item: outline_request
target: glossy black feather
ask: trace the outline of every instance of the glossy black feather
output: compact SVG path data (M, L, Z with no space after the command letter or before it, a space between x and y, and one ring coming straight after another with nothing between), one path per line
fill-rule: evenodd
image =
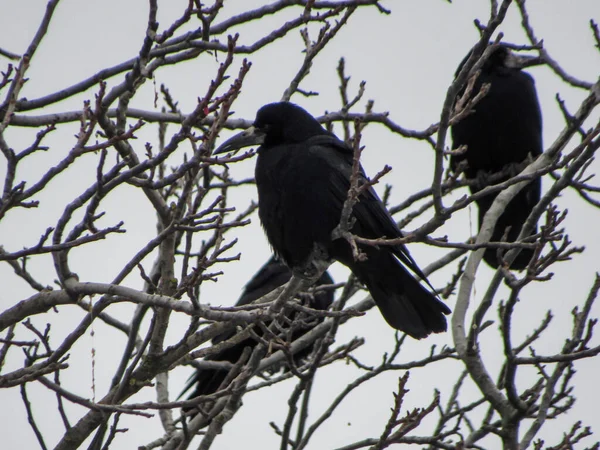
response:
M450 312L449 308L407 272L407 267L425 281L424 276L404 245L375 247L361 246L368 258L365 262L355 262L348 243L343 239L332 240L331 233L339 223L343 206L349 188L353 154L352 149L326 130L306 111L292 103L275 103L264 106L258 111L254 126L265 135L263 144L259 149L255 175L259 197L259 215L269 241L277 254L291 267L304 267L316 244L327 252L328 257L339 261L350 268L360 281L366 285L387 322L392 326L416 338L424 338L432 332L444 332L447 326L444 315ZM364 238L397 238L403 235L372 188L362 193L353 210L353 216L356 220L352 232Z
M249 304L288 282L292 275L286 265L272 257L253 277L246 285L242 293L235 306L240 306ZM193 389L189 399L202 395L207 395L217 391L227 376L227 370L209 369L198 370L190 379L183 392ZM235 363L239 360L245 347L255 347L256 341L252 339L247 339L238 345L231 347L210 358L211 361L224 361ZM333 290L317 291L310 299L309 307L319 310L327 310L335 298ZM333 284L333 278L326 271L315 284L324 285ZM236 332L232 331L215 337L212 342L216 344L232 337ZM309 347L295 355L297 361L299 362L310 354L313 348ZM299 329L292 334L293 341L310 330L304 329ZM262 334L260 330L256 330L258 335Z
M501 45L487 60L475 85L473 92L477 93L482 86L489 83L489 92L475 106L475 111L453 126L451 130L454 148L464 145L468 146L465 154L451 157L451 166L454 171L462 160L468 162L465 172L466 178L482 180L486 174L494 174L504 170L508 172L498 182L504 181L519 172L509 169L516 164L521 163L530 155L535 158L542 153L542 117L533 78L527 73L517 68L507 67L507 59L510 55L510 49ZM527 217L540 198L541 192L541 179L537 178L531 182L516 195L499 219L490 241L501 241L507 227L511 227L506 240L511 243L516 240ZM510 267L516 270L523 270L528 264L533 254L533 250L523 249ZM485 215L498 193L487 196L477 201L479 212L479 228ZM484 254L484 259L492 268L497 268L499 263L497 249L488 249ZM471 186L471 192L475 193L486 185ZM457 74L467 59L466 57L458 68Z

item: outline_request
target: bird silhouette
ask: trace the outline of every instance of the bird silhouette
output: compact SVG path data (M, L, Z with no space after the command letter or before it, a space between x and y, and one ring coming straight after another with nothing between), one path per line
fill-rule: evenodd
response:
M255 175L258 192L259 216L267 237L275 253L292 269L305 267L317 248L324 259L336 260L347 266L368 289L388 324L418 339L423 338L434 332L444 332L447 327L445 315L451 310L410 274L409 269L422 280L428 281L404 245L390 245L372 246L359 244L359 248L366 256L366 260L355 260L350 244L344 239L332 239L332 232L340 222L343 205L348 195L353 161L353 149L326 130L306 111L293 103L281 102L266 105L259 109L252 127L227 140L214 153L219 154L259 144ZM361 191L352 211L353 225L350 232L364 238L399 238L404 236L373 189L369 187ZM359 184L367 183L367 179L361 166Z
M455 172L461 162L466 161L465 176L478 182L469 188L473 194L487 186L486 176L497 174L494 184L506 181L519 172L524 167L519 167L530 155L534 158L542 154L542 117L533 78L521 69L535 61L530 57L518 56L505 46L501 44L493 51L485 62L474 85L473 94L477 94L484 84L489 84L489 91L474 107L474 111L453 126L451 130L454 149L466 144L466 153L451 156L450 166ZM497 221L490 241L501 241L509 226L506 242L515 242L525 221L541 197L541 178L536 178L529 183L513 198ZM533 249L522 249L511 265L512 270L525 270L533 255ZM484 217L497 196L497 192L477 199L480 229ZM496 269L502 261L496 248L488 248L484 254L484 259L489 266ZM470 52L461 63L456 73L457 76L469 56ZM536 228L531 234L538 233Z
M235 306L248 305L277 288L285 284L291 279L292 273L286 265L272 256L258 271L246 285ZM192 391L188 398L211 394L218 391L222 386L229 372L226 370L207 368L197 370L189 380L180 396L191 390ZM249 338L236 345L226 349L205 360L235 363L240 359L245 348L256 346L257 341ZM320 290L312 294L302 296L307 300L307 306L317 310L327 310L335 298L333 290ZM291 340L296 340L318 324L313 320L310 324L304 322L299 326L291 331ZM329 285L335 283L328 272L324 272L315 284L316 286ZM217 344L233 337L237 331L233 330L215 337L211 342ZM294 355L296 363L303 361L312 351L312 347L310 346ZM261 336L263 331L256 329L256 335ZM308 329L306 325L311 325ZM322 321L322 318L316 321ZM294 319L293 315L290 319Z

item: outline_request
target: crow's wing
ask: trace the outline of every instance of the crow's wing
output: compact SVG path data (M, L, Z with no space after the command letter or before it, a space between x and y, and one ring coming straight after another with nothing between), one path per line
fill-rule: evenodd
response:
M353 161L353 153L352 149L336 138L325 136L320 136L309 140L310 146L310 153L319 159L321 163L329 167L330 177L328 185L330 196L330 201L335 204L340 213L348 194ZM382 238L394 239L403 237L402 233L373 188L369 187L359 195L359 201L355 203L353 210L353 216L356 220L352 232L358 236L371 239ZM405 245L397 245L389 247L402 263L418 276L429 284L427 279L413 259ZM368 180L361 165L359 183L364 184ZM339 223L339 215L335 224Z

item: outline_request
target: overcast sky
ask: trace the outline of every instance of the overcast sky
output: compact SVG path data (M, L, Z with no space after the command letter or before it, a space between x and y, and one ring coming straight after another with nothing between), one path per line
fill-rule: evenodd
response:
M311 99L292 98L316 116L340 107L336 69L340 55L345 57L352 90L366 79L366 99L375 99L375 111L389 111L393 120L405 127L421 130L438 120L444 96L458 64L479 37L472 20L487 21L488 3L481 0L457 0L452 4L439 0L381 2L393 11L389 17L370 7L358 12L318 58L301 88L321 93ZM57 9L47 35L34 58L22 96L36 98L71 85L105 68L136 56L144 37L148 5L143 0L63 0ZM570 262L557 265L552 283L531 285L523 292L515 332L524 337L551 307L556 318L540 349L550 354L558 352L571 325L571 308L584 300L599 268L598 212L567 190L558 201L559 208L570 210L566 225L575 245L586 245L586 252ZM600 19L598 0L552 1L528 1L530 16L536 32L554 59L569 73L590 83L600 74L600 53L595 49L588 19ZM95 251L72 251L72 268L83 281L110 281L118 269L155 234L155 215L138 193L122 191L107 198L105 225L124 220L128 232L91 247ZM370 125L363 136L363 166L372 175L388 163L394 169L383 181L394 186L391 204L431 184L434 152L423 143L394 136L378 125ZM392 391L396 389L398 373L389 373L357 391L316 435L311 448L335 448L362 438L379 436L393 402ZM12 211L0 224L0 244L13 251L34 244L47 226L55 224L65 205L94 180L97 159L76 165L78 174L58 179L40 197L40 209ZM251 120L259 106L279 99L302 62L302 40L297 32L293 32L252 58L253 66L234 109L238 116ZM214 449L248 448L275 448L279 441L268 425L271 420L282 424L292 383L285 383L245 397L244 406L213 445ZM83 397L92 397L91 347L96 348L96 396L104 395L119 359L124 336L99 324L70 352L70 368L62 376L62 383ZM241 233L236 248L243 256L216 284L203 286L203 298L215 305L233 305L244 283L269 256L269 248L256 217ZM0 0L0 48L22 54L36 31L46 6L42 0ZM156 87L165 82L183 112L191 112L213 76L217 61L206 56L156 73ZM540 436L555 444L577 418L599 429L597 380L600 364L598 358L579 362L575 382L578 401L569 422L548 423ZM530 69L535 79L543 112L545 148L554 141L565 125L554 96L559 93L573 113L586 94L565 85L547 68ZM339 344L356 335L367 337L367 344L357 352L364 362L375 365L393 346L393 334L376 309L340 329ZM36 448L37 443L27 421L18 389L0 390L0 428L5 448ZM36 416L50 447L64 434L53 394L35 382L28 387ZM416 374L409 382L408 406L422 406L431 400L434 386L443 391L452 381L453 369L434 367ZM62 158L71 147L78 123L50 135L51 151L37 155L19 176L32 180ZM319 413L357 372L341 365L322 369L316 383L314 411ZM135 448L163 435L158 419L126 417L121 425L131 428L114 442L113 449ZM6 280L0 293L0 309L4 309L33 294L6 264L0 266L0 280ZM52 321L54 345L77 325L83 314L74 306L61 308L60 314L35 318L37 326ZM476 211L463 211L434 233L460 242L475 233ZM403 361L425 355L432 344L453 345L449 333L410 343ZM515 4L501 28L508 42L527 44ZM241 44L252 42L283 19L277 16L238 30ZM161 30L179 16L188 1L158 2ZM420 244L410 244L410 250L421 267L427 265L445 252ZM56 278L50 256L31 263L30 269L47 285ZM13 148L26 148L37 129L21 129L8 131ZM84 99L93 99L95 89L49 108L47 112L80 109ZM154 84L148 81L132 106L153 110ZM179 367L171 376L171 395L176 397L192 370ZM475 296L479 300L494 272L483 264L479 267ZM223 18L247 9L261 1L227 0ZM241 211L256 192L252 187L230 199ZM236 177L251 176L255 161L246 161L231 168ZM491 346L482 350L490 367L498 367L501 355ZM22 365L22 355L13 350L3 371ZM434 285L444 285L454 267L433 276ZM155 127L141 133L139 145L156 139ZM335 279L343 281L347 271L336 264L331 269ZM73 422L84 412L82 407L67 405ZM187 318L172 315L174 328L187 326ZM150 400L154 392L147 389L130 400ZM129 319L132 309L122 305L122 320ZM4 71L8 62L0 56L0 70ZM4 177L5 163L0 161L0 176ZM131 286L142 287L136 278ZM551 183L543 179L544 190ZM600 315L598 305L592 316Z

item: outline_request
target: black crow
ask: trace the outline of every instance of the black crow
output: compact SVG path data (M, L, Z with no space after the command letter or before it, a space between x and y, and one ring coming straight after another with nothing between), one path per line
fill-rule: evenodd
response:
M451 157L450 166L455 172L460 162L466 161L465 175L467 179L479 180L475 186L470 186L473 194L486 186L485 175L503 173L493 184L505 181L518 173L517 166L525 161L530 154L534 159L542 153L542 118L533 78L521 69L532 61L531 57L517 56L507 46L499 45L485 62L474 86L473 95L477 93L484 84L489 84L489 91L474 107L474 111L451 128L454 149L466 144L466 153ZM514 197L498 220L490 241L501 241L508 227L507 241L512 243L516 240L527 217L541 197L541 178L535 178ZM533 255L533 249L522 249L511 265L511 269L522 270L526 268ZM497 195L494 193L477 200L479 212L479 227ZM484 260L494 269L499 265L498 249L490 248L484 252ZM456 73L460 72L470 53L462 62Z
M258 192L259 216L268 239L276 254L292 269L305 267L317 248L326 259L334 259L347 266L368 289L387 322L394 328L402 331L417 339L425 337L433 332L444 332L447 327L445 315L450 309L408 272L407 267L423 280L427 280L404 245L374 247L365 245L358 246L368 259L355 262L349 243L344 239L332 239L332 232L340 222L342 209L348 194L353 160L353 149L324 129L315 118L295 104L283 102L265 105L258 111L253 127L229 139L216 150L215 155L248 146L259 144L255 175ZM352 215L354 222L351 233L364 238L399 238L403 235L373 189L369 188L362 192L353 208ZM361 167L361 184L367 180Z
M290 268L273 257L265 263L247 284L235 306L247 305L288 282L292 275ZM228 374L228 370L210 369L200 369L190 379L182 394L191 389L193 390L189 398L211 394L218 390ZM249 338L235 346L228 348L208 359L212 361L224 361L235 363L239 360L245 347L255 347L256 340ZM307 306L319 310L327 310L335 298L333 290L320 290L311 295L304 296L308 299ZM317 286L333 284L333 280L328 272L324 272L316 284ZM213 338L213 344L217 344L234 336L235 330ZM294 355L299 363L311 353L313 348L309 347ZM299 328L292 332L292 340L297 339L307 332L307 328ZM261 330L257 329L257 334L262 335Z

